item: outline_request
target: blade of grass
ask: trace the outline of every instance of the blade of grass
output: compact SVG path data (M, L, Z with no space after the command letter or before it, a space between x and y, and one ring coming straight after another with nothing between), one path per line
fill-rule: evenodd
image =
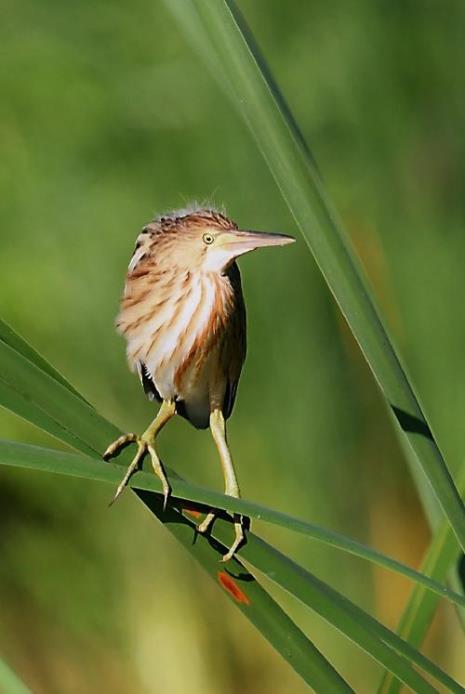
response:
M456 550L455 555L451 552L448 556L450 561L447 574L447 582L452 590L463 595L465 592L465 574L461 569L464 565L465 555L461 550L454 533L450 526L448 531L444 531L444 519L440 509L433 495L429 484L424 493L429 499L428 505L429 511L428 520L432 531L433 543L437 532L441 529L443 536L445 545L453 546L455 541ZM418 479L418 489L422 483L421 476L424 484L425 479L418 466L413 466L412 470ZM461 624L462 629L465 633L465 611L457 607L457 616ZM458 480L457 487L462 498L465 499L460 475L458 475ZM411 450L406 450L406 457L412 456ZM431 622L434 615L434 610L429 617Z
M76 445L76 442L75 443Z
M305 143L301 135L298 131L295 121L293 121L290 111L279 93L270 73L267 69L265 63L254 46L253 45L253 38L249 33L247 40L254 50L255 56L259 63L261 68L264 73L266 78L281 109L284 114L288 124L296 139L300 144L300 146L306 149L308 153ZM200 24L198 21L196 27L191 23L192 35L197 36L200 32ZM205 46L204 54L208 54L207 41L204 42L205 34L203 35L198 42L201 46ZM194 13L191 13L190 19L194 18ZM242 29L246 28L243 23ZM173 1L173 7L176 5ZM431 506L427 503L428 508ZM186 11L186 7L184 7L184 11Z
M267 552L272 568L267 575L274 581L278 575L275 567L281 567L279 584L293 594L295 585L301 589L307 581L309 590L308 596L299 592L297 596L319 613L322 609L319 603L312 603L320 590L319 598L324 606L325 618L415 691L424 692L436 691L409 664L410 659L454 691L462 691L458 685L435 665L361 610L324 584L300 567L291 562L249 532L247 545L243 549L249 562L254 562L254 546L259 546L258 568L263 572L267 571L266 560ZM77 449L100 448L99 440L104 430L113 430L113 435L119 433L81 399L5 344L0 344L0 380L15 396L19 393L28 406L29 421L34 422L38 411L41 420L45 408L55 424L65 421L64 440L69 439L69 422L74 419L75 429L73 444ZM230 522L216 521L214 533L230 534ZM137 491L137 495L150 507L150 500L158 497L147 492ZM39 407L34 401L35 392L39 392ZM326 599L322 589L329 591L331 600ZM124 464L128 457L127 451L125 460L123 455L119 463ZM167 474L173 478L173 472L167 467ZM348 612L347 605L354 609L355 613ZM389 644L386 634L392 639Z
M267 639L273 646L315 691L324 694L328 692L347 694L354 691L342 678L315 646L292 621L237 558L233 558L227 567L222 568L218 560L219 552L224 552L225 548L214 542L210 542L203 536L197 537L195 524L179 510L171 506L164 512L162 498L146 492L141 492L141 499L202 566L210 576L229 596L241 611Z
M213 576L232 596L243 610L250 611L250 605L258 602L250 587L251 581L255 586L255 580L251 574L245 574L245 569L236 561L221 571L217 553L225 552L226 544L218 544L212 537L196 536L196 527L193 520L180 515L176 510L177 500L173 500L173 505L168 514L163 514L161 498L141 492L143 498L156 512L162 522L169 525L171 529L176 528L175 535L195 554L201 553L202 562ZM381 638L374 638L370 631L359 625L364 618L362 610L357 617L359 621L352 620L346 609L338 606L340 599L347 605L352 605L334 591L328 598L327 592L329 588L313 576L315 596L318 595L318 607L316 611L346 634L371 655L385 665L391 667L402 676L402 680L416 691L434 692L403 658L399 658L398 653L385 648ZM265 563L258 561L258 568L272 580L294 594L293 583L289 581L285 570L278 575L274 564L268 566L265 558ZM121 478L119 466L87 461L93 467L101 467L106 473L113 467L112 474L105 474L104 481L115 482ZM66 465L70 463L75 470L83 457L57 452L56 458ZM230 534L230 524L225 522L222 529L218 521L214 532L226 543ZM18 446L2 446L2 461L5 455L11 460L18 451ZM201 550L211 543L215 550L214 558L210 553L208 562ZM299 595L306 605L315 608L311 594ZM310 574L292 563L293 570L298 569L308 583ZM454 684L443 674L439 674L440 680L454 688ZM249 560L254 566L257 561L254 551L249 549ZM171 472L173 488L182 484ZM275 551L264 543L261 543L262 552ZM278 566L284 559L276 553L275 562ZM50 451L38 449L37 453L44 457ZM434 675L438 674L431 663L427 668ZM259 540L250 533L248 542ZM192 512L190 503L185 513L191 516ZM153 479L154 475L144 475L148 480ZM153 487L150 481L146 486ZM283 635L278 627L278 634ZM181 505L177 511L183 510ZM257 623L256 615L253 623ZM323 688L322 692L329 691ZM425 665L421 659L420 664Z
M113 468L121 476L121 467L102 463L96 465L95 458L100 447L100 440L109 435L107 442L119 434L118 430L107 422L83 399L75 394L61 378L58 382L49 369L45 374L30 361L0 341L0 403L60 439L85 453L91 452L94 456L93 467L105 470ZM262 634L303 679L318 692L336 691L345 694L353 691L306 635L294 624L279 606L238 560L234 560L235 578L231 578L230 595L234 600L234 590L247 591L249 601L246 605L235 599L237 605ZM218 582L218 552L207 544L198 552L191 548L192 553L212 577ZM23 372L19 382L21 388L18 392L11 388L13 377L12 371L15 353L18 361L17 370ZM185 528L171 527L175 535L186 545ZM80 432L80 437L72 433L73 417ZM178 523L183 519L182 515L173 509L168 517L179 516ZM39 406L34 401L34 392L42 393ZM27 385L28 377L32 381ZM192 546L192 532L190 542Z
M379 552L340 534L244 499L237 499L178 480L172 480L172 497L195 503L207 508L213 507L232 513L239 513L254 519L271 523L305 535L312 539L359 557L395 572L416 582L428 591L448 600L454 604L465 607L465 598L461 595L449 590L442 584ZM95 481L106 482L116 487L121 478L121 466L111 463L102 465L94 458L16 442L0 440L0 464L67 475ZM135 489L162 493L162 487L158 478L152 474L139 471L131 479L129 485Z
M358 277L349 277L352 269L357 276L357 267L348 251L334 214L326 200L315 163L303 137L246 24L233 2L216 1L207 6L203 3L173 0L168 4L191 41L204 57L209 52L207 63L220 85L227 85L228 95L243 114L257 141L260 148L326 279L364 352L373 371L390 404L395 422L403 428L405 447L408 451L407 460L424 508L433 531L442 517L441 507L438 503L435 481L440 477L446 485L450 483L450 477L424 417L419 404L381 322L374 322L375 335L364 334L364 320L377 312L373 301L365 288L362 274L358 270ZM465 586L464 553L449 554L449 581L456 590L463 593ZM331 250L318 244L320 232L327 232L330 240L340 247L336 249L336 273L331 263ZM305 223L311 219L311 209L299 198L310 192L309 201L316 197L314 228L306 229ZM303 183L300 194L292 171L295 155L301 156L296 177ZM344 306L344 280L349 278L349 299L355 314ZM433 595L425 594L425 601L430 605L429 622L435 612ZM452 492L438 492L443 508ZM377 352L387 346L388 359L385 363ZM414 439L423 436L429 440L415 445ZM414 406L410 410L399 408L399 402ZM396 388L402 391L400 400L396 400ZM463 626L465 620L462 610L458 614ZM361 301L357 302L357 281L359 286ZM225 31L230 33L230 41L225 40ZM260 113L260 100L266 105ZM457 511L460 503L456 497L455 504ZM358 312L362 318L356 321ZM375 345L369 342L374 337ZM453 489L452 496L458 497Z
M405 640L416 647L420 647L427 633L438 604L438 598L430 592L426 591L423 586L417 585L412 591L399 622L397 633ZM441 581L445 580L452 564L456 559L459 549L457 541L447 522L443 521L436 533L424 558L421 568L421 572L436 580ZM384 672L378 691L379 694L397 694L401 691L398 681L392 678L390 673ZM458 484L461 494L465 497L465 468L463 466Z
M229 96L245 117L271 170L325 277L352 329L387 399L396 422L401 427L408 452L407 460L431 527L435 529L441 508L447 512L448 499L455 497L456 518L462 526L462 548L463 544L463 522L458 519L459 501L455 490L450 488L450 476L417 399L381 321L375 305L364 285L363 277L347 248L337 220L325 197L315 162L292 114L234 1L216 0L208 5L199 1L175 0L169 5L191 38L197 32L194 42L204 56L210 51L210 65L220 84L227 84ZM450 571L449 580L456 589L463 592L465 584L464 571L460 572L465 556L458 551L449 553ZM315 226L305 227L311 216L296 186L296 178L301 178L303 194L313 193L308 198L315 214ZM326 233L329 242L336 242L337 248L325 248L319 241L320 232ZM299 157L298 176L293 178L286 166L295 163L295 156ZM429 622L434 614L432 596L425 594L425 601L430 604ZM372 322L374 329L372 335L364 329ZM344 289L344 282L349 279L349 294ZM452 523L456 536L459 529L457 523ZM465 623L463 612L459 611L459 618ZM453 540L448 536L448 542L453 547ZM386 352L384 361L380 348ZM223 62L223 69L217 69Z
M303 569L292 563L291 582L287 571L276 572L275 565L263 560L263 550L274 552L274 559L279 556L278 565L282 564L285 558L250 533L248 546L242 550L250 553L248 560L272 580L300 598L303 602L340 629L371 655L387 666L394 667L394 671L402 673L403 681L411 686L422 686L421 678L416 676L407 663L403 663L397 656L383 648L383 642L386 638L387 630L374 620L370 621L370 629L360 628L360 622L365 619L363 611L358 608ZM51 458L53 462L48 464L50 469L66 474L68 464L75 473L83 463L86 468L84 475L95 479L94 468L100 468L106 473L100 478L115 485L121 476L120 466L98 463L84 457L11 443L0 447L1 462L7 459L9 464L30 449L35 459L44 460ZM257 603L257 598L250 593L250 584L254 579L250 574L245 578L243 566L237 569L238 561L233 565L237 568L231 573L231 568L228 564L226 574L220 571L216 553L208 562L207 570L214 569L214 577L235 597L244 608L249 606L251 602ZM193 521L181 520L173 510L169 516L163 516L161 502L157 500L156 505L163 523L181 523L183 542L192 548L192 532L196 530ZM415 653L413 660L453 690L456 684L422 657ZM300 581L300 593L294 591L296 571L305 584L311 578L311 585L319 599L314 602L308 588L304 590ZM226 523L224 528L215 530L226 543L231 527ZM153 485L154 475L140 474L136 476L146 478L145 486L152 488L160 485ZM247 584L247 593L236 582L228 583L228 577L232 580L237 577L238 570L242 581ZM257 560L256 552L250 548L250 543L259 541L262 558ZM182 481L172 478L174 491L183 485ZM383 638L373 639L369 630L374 626L374 634ZM351 610L355 612L358 621L349 619ZM394 638L393 642L402 652L403 644L398 645ZM186 523L190 526L190 531L186 538ZM224 551L225 546L216 547L217 551ZM258 615L254 615L254 623L257 624ZM336 604L342 601L342 609ZM284 614L280 622L286 621ZM192 513L189 503L188 513ZM435 691L427 688L423 691ZM278 634L282 634L278 626ZM177 502L173 500L175 508Z
M371 560L394 570L400 569L400 572L415 580L425 580L407 567L403 567L402 565L351 540L295 519L291 519L293 523L293 529L302 532L306 532L313 535L314 539L323 541L367 559ZM85 402L84 398L56 370L25 341L21 338L7 325L0 321L0 339L5 345L15 349L30 362L37 365L53 378ZM191 487L184 498L190 498L197 501L207 503L212 506L223 507L232 512L237 511L250 515L255 511L255 517L260 516L273 522L284 520L285 526L286 517L264 508L253 509L249 508L235 508L233 499L233 506L226 507L220 498L213 498L220 495L211 494L197 499L192 492L196 489ZM426 586L428 590L432 590L451 600L460 602L460 596L447 593L445 587L431 583ZM428 592L424 598L432 605L437 604L431 601L431 597ZM157 484L154 478L149 476L152 486ZM48 423L50 429L51 419ZM270 513L272 517L266 515Z
M208 36L207 47L212 46L220 78L228 83L228 92L234 94L233 104L239 109L250 128L274 178L368 362L392 410L400 430L415 454L415 459L421 467L456 535L461 547L465 550L465 510L446 464L421 408L417 397L384 326L359 266L348 247L347 240L325 195L318 173L293 120L289 118L290 109L284 109L282 95L276 93L276 84L267 79L271 71L261 69L265 62L257 49L249 31L233 0L176 0L177 16L184 11L189 19L196 10L196 27L201 23L203 30L197 45Z
M45 471L71 475L88 479L103 481L116 486L122 476L120 466L109 464L104 465L86 457L12 442L0 442L0 464L16 465L19 461L19 466ZM203 508L230 506L228 499L216 494L195 487L176 478L172 480L174 506L177 499L189 501L189 509L192 501L201 503ZM162 489L158 479L152 474L140 472L131 480L131 484L134 488L161 493ZM237 505L234 499L229 510L244 512L255 508L254 504L249 503ZM274 568L268 569L266 574L273 578ZM381 631L384 639L383 627L377 623L376 628ZM252 565L256 565L255 560L251 560ZM266 509L272 516L273 511ZM334 594L329 598L334 601ZM319 582L320 591L323 584ZM325 616L321 611L321 606L319 613ZM358 610L352 605L352 609ZM309 606L313 604L306 602Z
M322 616L329 622L376 660L388 668L405 684L420 694L431 694L438 691L412 668L408 660L395 649L386 648L386 643L375 630L367 629L364 620L364 613L360 609L357 619L344 607L344 603L352 604L333 590L329 598L325 595L326 585L291 561L249 532L248 543L244 548L249 555L248 562L258 568L262 565L262 572L272 581L300 599L305 604ZM199 542L207 542L222 554L227 548L230 536L230 524L217 519L214 530L214 537L199 536ZM461 687L429 661L423 662L423 657L412 648L415 660L422 662L421 666L451 690L458 693L465 691ZM159 499L153 509L161 521L165 523L162 511L162 504ZM289 569L292 565L300 571L301 585L303 592L299 594L299 582ZM146 503L151 505L156 497L145 492L138 492ZM264 561L257 554L257 546L262 548ZM189 520L191 529L195 532L196 526ZM221 545L216 540L217 536L221 538ZM314 590L309 589L312 580ZM401 653L404 647L401 643L400 647ZM276 568L281 568L277 573Z
M276 583L339 629L379 662L385 664L386 654L379 644L388 645L391 649L389 669L408 686L412 686L417 691L409 672L408 680L403 679L399 669L399 660L392 660L392 653L396 653L406 663L410 661L432 676L452 692L465 692L464 688L418 651L356 605L305 569L298 565L256 536L251 535L250 541L241 552L241 556ZM227 536L223 530L220 538L224 542Z
M258 538L252 533L248 533L248 544L241 551L251 564L257 568L272 581L283 588L319 614L357 644L377 661L389 668L408 686L415 692L425 693L437 691L415 671L404 657L406 648L413 661L447 687L449 691L459 693L465 691L462 687L431 662L371 617L368 628L363 611L310 573L290 560L272 547ZM226 549L230 534L230 526L219 518L214 525L214 536L223 542L217 549L222 552ZM159 515L162 507L159 496L155 512L163 523L163 514ZM158 498L143 492L139 492L147 503ZM202 540L215 543L215 539L201 536ZM386 642L393 650L385 650Z
M0 340L0 403L7 408L71 446L89 455L98 453L98 449L87 445L84 440L90 440L101 420L94 409L64 383L48 371L44 371L5 342ZM106 429L110 437L115 435L117 429L109 425ZM67 408L70 398L75 406ZM49 389L52 383L54 387L52 396ZM102 435L101 451L104 445ZM79 423L75 422L77 417L80 417Z
M344 310L344 306L331 282L331 273L324 270L330 266L320 262L321 255L318 250L314 234L312 239L309 234L306 238L337 300L364 352L391 406L395 419L409 439L413 437L424 436L430 439L433 445L426 452L427 456L425 462L421 458L419 446L412 445L412 441L408 440L407 444L414 454L407 457L425 509L429 517L430 523L433 528L437 523L438 510L435 498L431 496L431 488L427 487L422 473L426 472L427 477L443 508L447 505L446 495L437 494L437 489L434 484L434 470L433 466L439 462L439 467L445 467L439 449L436 445L431 432L414 393L408 382L408 378L404 378L404 389L413 407L410 415L408 410L402 411L399 407L393 406L395 399L389 400L389 390L378 374L383 375L383 370L376 367L376 360L370 361L370 352L367 348L368 342L364 343L358 336L356 326L350 316L349 312ZM226 4L246 41L250 50L275 101L297 146L300 146L302 153L307 156L307 165L312 169L311 174L317 196L321 196L321 201L323 205L323 213L328 212L325 222L329 231L338 234L338 226L334 221L335 217L326 202L321 195L321 183L313 160L299 129L254 41L253 37L246 24L238 12L233 0L224 2L219 1L212 4L218 6L217 20L221 9L224 13ZM462 590L464 585L463 575L459 575L459 568L463 563L464 555L460 553L456 539L450 531L448 524L442 524L437 540L433 543L423 566L435 577L444 580L451 567L455 567L455 572L451 579L453 585ZM437 603L437 598L418 584L413 591L412 600L407 609L402 622L402 635L412 637L414 645L420 644L432 619ZM291 183L286 187L285 175L279 176L279 163L270 156L270 140L266 141L267 137L262 128L263 119L255 120L261 133L249 118L248 122L266 159L268 154L268 162L271 168L275 167L273 173L283 193L289 204L292 198L289 194ZM213 32L207 32L209 37L217 36L219 44L213 47L217 60L222 47L228 51L223 41L224 37L219 36L217 32L217 23ZM244 100L244 90L235 92L240 94L239 102L244 115L250 115L252 111L250 104ZM388 342L387 333L380 321L378 328L378 343ZM399 371L403 370L400 361L396 359L395 350L388 344L388 350L393 352L392 366ZM376 308L367 291L365 305L368 317L370 313L370 300L372 304L372 313L376 313ZM344 259L344 247L340 256L343 260L343 265L348 266L352 260L349 253ZM398 680L393 681L391 677L393 691L399 691L400 687ZM211 14L215 11L214 7L202 8ZM360 272L361 288L363 290L363 280ZM199 2L194 2L193 4L199 7ZM240 80L244 73L239 77L239 71L236 71ZM305 227L301 227L305 237ZM223 17L225 26L228 21ZM458 614L462 619L462 611ZM371 357L376 353L372 350ZM420 461L420 466L414 465ZM457 525L454 530L457 535ZM459 556L460 563L456 564ZM334 229L329 229L332 224ZM294 214L298 223L298 217ZM229 48L231 54L231 44Z
M4 660L0 659L0 691L4 694L30 694L31 690L21 681L16 673L9 667Z
M62 374L58 371L41 355L33 348L17 333L6 323L0 319L0 341L11 347L17 352L36 365L42 370L47 373L60 383L66 387L79 397L83 398L73 386L64 378Z

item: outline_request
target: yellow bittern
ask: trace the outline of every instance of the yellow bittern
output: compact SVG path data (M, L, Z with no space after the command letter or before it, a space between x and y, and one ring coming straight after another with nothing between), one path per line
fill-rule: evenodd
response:
M239 270L235 260L240 256L259 247L285 245L295 241L291 236L239 230L237 225L223 214L213 209L195 207L159 217L142 229L129 265L117 326L126 339L128 360L131 368L138 373L148 399L162 403L153 422L141 436L130 434L122 436L109 446L104 455L105 460L112 457L129 443L137 444L137 452L114 496L115 501L147 453L163 487L165 508L170 491L170 486L155 447L156 436L167 422L177 413L200 429L210 427L220 458L225 482L225 494L239 498L239 489L226 437L225 421L231 415L239 379L246 352L246 316ZM234 515L235 540L223 560L229 560L245 539L243 518ZM206 532L217 514L213 508L198 527L199 532Z

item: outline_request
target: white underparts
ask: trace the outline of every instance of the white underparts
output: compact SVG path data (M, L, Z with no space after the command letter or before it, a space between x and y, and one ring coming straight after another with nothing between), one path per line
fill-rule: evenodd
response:
M209 407L208 396L208 386L210 365L208 358L202 361L201 373L198 360L192 359L183 376L180 391L176 391L174 380L177 371L188 357L198 337L204 334L211 319L217 292L221 290L221 283L210 274L204 274L192 280L188 287L183 282L171 289L169 298L151 320L145 321L137 329L126 334L128 341L128 357L134 367L140 362L144 363L161 397L166 400L180 399L186 402L186 406L191 402L195 409Z

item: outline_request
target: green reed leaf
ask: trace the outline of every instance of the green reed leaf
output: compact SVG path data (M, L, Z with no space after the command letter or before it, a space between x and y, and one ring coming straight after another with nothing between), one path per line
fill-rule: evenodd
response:
M355 605L249 532L247 543L239 554L272 580L323 616L332 624L415 691L422 692L436 691L410 664L410 660L454 691L462 691L460 687L438 667ZM104 449L107 442L120 433L81 398L5 343L0 342L0 402L16 411L86 454ZM191 528L191 542L207 543L217 558L220 548L213 538L219 539L225 546L232 535L230 521L218 520L215 524L212 538L197 537L192 519L188 518ZM160 496L144 491L136 491L137 495L156 513L162 522L168 522L171 516L158 513ZM299 649L296 645L292 659L287 652L280 652L301 675L305 665L298 658ZM317 666L318 675L328 677L328 672L343 686L338 675L325 660L323 666ZM266 632L265 636L280 647L276 634ZM117 460L121 465L128 461L128 450ZM239 586L245 593L249 579L244 578L244 584ZM173 480L176 476L167 466L167 473ZM74 421L74 430L70 433ZM182 524L186 521L184 514Z
M402 575L421 585L426 590L446 599L459 606L465 607L465 597L450 590L440 583L385 555L341 534L244 499L237 499L179 480L174 480L172 484L172 497L192 502L205 507L213 507L233 513L239 513L254 519L268 522L305 535L312 539L364 559ZM14 442L0 440L0 464L61 474L96 481L106 482L116 486L121 479L121 466L110 462L103 466L95 458ZM133 475L129 483L131 488L162 493L162 487L159 479L151 473L140 471Z
M437 443L382 320L359 266L350 249L346 238L325 194L316 166L291 114L264 61L243 18L232 0L169 0L168 4L178 18L185 14L188 20L195 21L194 27L202 27L200 37L194 42L197 47L204 41L203 55L210 50L210 64L215 63L217 73L233 98L233 103L244 117L271 172L352 331L358 342L391 409L399 430L415 454L415 460L426 476L445 515L453 528L461 547L465 550L465 509ZM187 36L192 37L192 29Z
M228 594L234 602L276 650L306 682L317 692L333 691L338 694L347 694L353 691L313 643L296 625L242 564L239 559L234 559L220 576L218 546L214 547L203 538L198 544L193 542L197 533L189 527L181 512L172 507L166 515L161 513L160 501L156 495L140 492L147 495L143 501L167 526L179 540L183 543L209 574ZM42 359L31 348L17 352L5 340L0 340L0 404L85 454L93 456L92 467L104 470L118 467L101 461L97 466L95 459L111 440L117 437L120 432L103 418L61 377L57 378L52 366L42 371ZM247 604L236 598L242 593L249 597ZM14 346L18 343L10 335L5 338ZM123 453L119 462L123 464L128 455ZM10 457L15 449L9 445Z
M23 683L17 675L4 660L0 659L0 691L4 694L30 694L31 690Z
M438 597L425 590L423 586L418 585L413 588L398 625L397 632L402 638L417 648L422 644L432 620L438 604ZM450 567L456 563L459 547L456 539L447 521L443 521L437 530L421 565L421 572L426 575L438 581L444 581L450 573ZM397 694L401 691L398 681L392 677L390 673L384 672L378 691L379 694ZM463 497L465 497L465 468L464 466L458 483L458 487ZM460 583L455 576L455 582Z

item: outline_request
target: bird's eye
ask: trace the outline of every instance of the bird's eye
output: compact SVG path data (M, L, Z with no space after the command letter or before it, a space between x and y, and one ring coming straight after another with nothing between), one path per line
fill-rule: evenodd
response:
M205 233L203 236L203 240L205 244L209 245L213 243L214 239L214 237L213 235L209 233Z

